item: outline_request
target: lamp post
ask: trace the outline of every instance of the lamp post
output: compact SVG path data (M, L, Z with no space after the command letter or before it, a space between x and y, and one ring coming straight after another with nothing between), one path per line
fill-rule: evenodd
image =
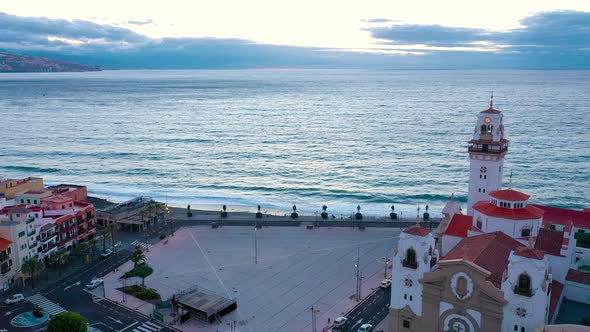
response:
M257 222L255 222L254 236L255 256L255 263L256 265L258 260L257 257Z

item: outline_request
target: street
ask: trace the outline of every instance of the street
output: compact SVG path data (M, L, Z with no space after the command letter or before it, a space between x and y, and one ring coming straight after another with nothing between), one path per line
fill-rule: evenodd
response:
M385 289L379 288L368 298L358 306L348 313L346 317L349 321L338 331L347 332L356 332L361 325L367 323L373 325L373 328L387 316L390 303L391 287Z

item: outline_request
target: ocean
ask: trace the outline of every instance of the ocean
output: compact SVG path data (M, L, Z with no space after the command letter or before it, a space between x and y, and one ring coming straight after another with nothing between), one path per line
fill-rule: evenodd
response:
M477 113L488 108L492 89L495 108L503 110L506 135L511 142L505 163L505 185L511 172L513 187L532 196L530 202L577 209L590 206L590 151L588 133L590 118L590 71L467 70L463 71L281 70L235 70L121 71L76 73L44 73L0 74L0 125L3 140L0 149L0 177L42 176L47 184L72 183L88 185L89 194L119 201L145 194L173 205L218 209L225 203L232 210L255 210L259 204L265 212L284 213L296 204L298 212L314 214L326 203L331 214L348 216L359 205L366 215L387 216L393 204L403 216L415 216L417 207L428 206L435 217L453 192L465 208L468 172L467 142L473 133Z

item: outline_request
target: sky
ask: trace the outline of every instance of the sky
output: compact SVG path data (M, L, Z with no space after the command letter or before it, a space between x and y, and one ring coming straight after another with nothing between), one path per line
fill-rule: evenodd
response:
M514 0L479 1L455 0L437 1L415 0L411 1L379 0L354 1L310 0L189 1L185 0L149 1L125 0L78 1L64 0L0 1L0 50L13 51L35 55L50 55L62 59L115 68L240 68L261 67L422 68L590 68L590 0ZM178 62L173 66L170 62L173 58Z

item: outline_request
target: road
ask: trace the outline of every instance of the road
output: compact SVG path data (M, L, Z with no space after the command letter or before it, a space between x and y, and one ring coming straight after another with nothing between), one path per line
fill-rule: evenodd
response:
M338 331L347 332L356 332L361 325L366 323L370 324L374 327L383 320L387 316L390 303L391 287L385 289L379 288L360 304L347 314L348 322Z
M18 329L11 325L10 321L19 314L33 309L35 305L39 305L45 311L51 314L56 314L63 311L70 311L78 313L87 318L91 326L102 331L149 332L171 332L175 330L160 325L150 321L150 318L100 297L94 296L85 290L85 285L93 279L101 276L113 270L129 259L132 249L130 243L127 242L119 252L108 258L91 262L75 273L63 279L39 289L33 294L29 291L24 293L27 301L12 305L0 307L0 327L12 331ZM18 328L19 332L45 331L47 323L29 328ZM102 289L101 285L96 289Z

